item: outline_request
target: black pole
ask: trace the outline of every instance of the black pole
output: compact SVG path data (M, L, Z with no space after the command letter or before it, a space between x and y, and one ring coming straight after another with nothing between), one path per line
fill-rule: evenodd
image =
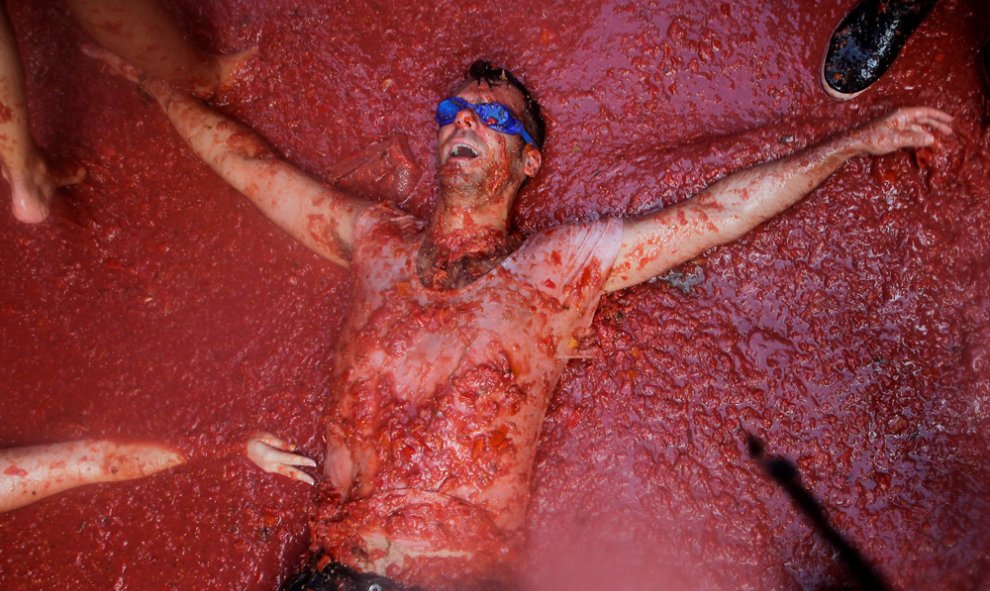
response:
M799 511L809 519L817 531L833 546L852 577L861 589L869 590L886 591L889 587L881 576L852 544L830 524L822 506L816 498L801 484L799 471L791 461L779 456L771 457L764 456L764 443L753 435L747 432L747 443L750 455L761 466L768 476L783 488Z

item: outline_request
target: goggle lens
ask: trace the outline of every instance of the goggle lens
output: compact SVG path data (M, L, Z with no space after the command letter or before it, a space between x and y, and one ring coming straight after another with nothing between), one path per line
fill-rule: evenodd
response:
M451 124L456 118L456 116L463 108L467 108L467 103L461 100L457 100L456 97L446 99L440 102L437 108L436 117L437 123L441 126Z
M527 143L535 146L535 143L525 129L521 121L516 118L507 107L499 103L488 103L472 104L459 97L452 97L442 100L438 105L435 117L439 127L453 123L458 113L463 110L468 108L474 111L485 125L502 133L513 135L520 135Z

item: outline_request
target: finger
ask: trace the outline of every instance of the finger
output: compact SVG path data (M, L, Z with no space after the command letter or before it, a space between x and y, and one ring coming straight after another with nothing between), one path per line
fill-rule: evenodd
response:
M931 137L933 142L935 138L935 131L942 132L942 130L933 126L931 126L920 124L913 124L905 131L909 132L915 138L920 138Z
M315 479L308 474L298 469L287 466L281 466L276 472L281 475L286 476L286 477L304 482L312 486L315 485Z
M953 128L947 123L940 120L934 119L928 119L923 122L927 126L933 128L946 135L952 135L954 132Z
M905 134L905 141L904 143L905 147L918 147L929 146L933 144L936 138L930 133L922 131L923 132L917 132Z
M887 120L888 126L894 129L905 129L914 124L931 124L932 126L949 125L953 120L951 116L940 110L927 107L907 107L896 110ZM951 133L951 128L945 127L939 127L939 130L947 133Z
M899 115L903 115L911 117L922 117L920 116L941 118L949 116L945 112L935 108L919 106L914 106L910 107L903 107L896 110L895 113Z
M60 187L75 185L86 179L87 171L85 167L79 164L74 164L76 165L67 166L58 172L58 173L55 177L56 184Z
M112 68L117 74L122 76L133 82L139 82L141 75L140 70L109 50L93 44L86 43L81 46L82 52L92 58L102 61Z
M937 129L941 133L948 135L954 134L951 125L953 119L950 115L937 109L927 108L916 108L909 112L911 123L923 125Z
M221 57L221 67L224 71L222 77L229 83L236 77L237 73L247 65L256 59L259 53L259 45L254 46L233 54L226 55Z
M905 130L896 134L892 134L877 146L877 154L885 154L906 148L916 148L930 145L934 140L933 136L923 131L918 132Z
M273 450L269 450L265 459L270 462L276 462L283 465L303 466L312 467L316 467L315 461L305 456Z
M103 48L91 43L85 43L80 46L81 51L86 55L95 59L106 61L107 50L103 49Z
M916 111L918 115L923 117L937 120L943 122L948 123L952 121L953 117L947 113L939 109L924 107L919 107Z
M291 444L277 437L270 433L264 432L260 432L254 435L255 439L271 447L284 451L290 451L294 450L294 446Z
M106 49L97 45L89 43L86 43L81 46L81 50L85 55L103 62L109 65L115 69L120 70L124 62L120 57Z

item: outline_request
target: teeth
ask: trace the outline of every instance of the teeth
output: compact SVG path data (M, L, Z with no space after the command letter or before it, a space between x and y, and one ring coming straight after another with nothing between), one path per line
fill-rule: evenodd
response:
M477 152L472 148L464 144L456 144L453 148L451 152L451 156L456 157L469 157L473 158L478 156Z

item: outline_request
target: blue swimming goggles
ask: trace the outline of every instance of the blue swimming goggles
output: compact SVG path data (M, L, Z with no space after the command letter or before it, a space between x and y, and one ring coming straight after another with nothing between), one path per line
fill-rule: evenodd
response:
M536 147L534 140L525 129L521 121L512 114L508 107L497 102L473 104L459 97L450 97L440 102L437 107L435 118L438 125L443 126L453 123L458 113L465 109L472 109L486 126L499 132L512 135L519 135L528 144Z

